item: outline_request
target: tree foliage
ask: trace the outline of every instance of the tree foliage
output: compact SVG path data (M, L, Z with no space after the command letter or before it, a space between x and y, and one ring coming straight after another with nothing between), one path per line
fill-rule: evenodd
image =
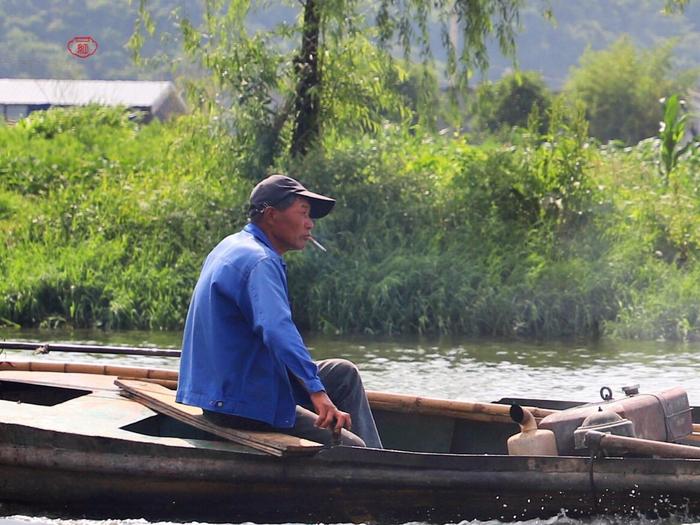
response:
M658 123L663 119L663 109L658 100L675 93L684 93L697 74L691 71L685 74L675 74L671 58L673 43L669 42L653 50L639 50L626 35L617 41L608 49L600 51L587 50L581 58L579 67L573 70L565 90L585 103L590 124L590 134L603 141L618 139L630 145L642 139L655 135L658 129Z
M286 150L303 155L318 140L322 130L354 128L368 130L378 127L389 116L400 119L407 118L405 99L391 87L406 74L390 53L398 46L411 61L418 57L427 67L431 61L430 26L438 23L443 47L447 50L447 72L454 86L463 86L474 71L488 65L487 39L495 37L503 54L513 57L519 13L523 0L406 0L402 1L382 0L378 6L358 0L307 0L289 3L289 15L269 29L257 30L248 27L246 21L254 10L265 9L268 2L204 0L205 12L200 25L182 16L178 21L185 51L211 75L210 80L226 113L232 117L237 132L260 146L261 167L272 163L279 153ZM136 52L145 43L144 34L153 33L146 0L141 0L140 20L131 42ZM342 118L353 113L357 118Z
M505 127L510 128L514 126L527 127L529 115L534 111L542 117L540 121L541 125L540 131L544 131L547 127L546 115L551 103L551 96L540 75L534 72L513 73L494 83L486 82L477 87L471 111L477 129L496 132Z
M610 332L631 337L700 339L700 149L693 147L677 158L667 185L658 174L659 139L628 148L590 143L581 111L557 98L549 110L548 127L542 134L533 128L512 132L513 144L473 144L466 138L388 126L371 134L362 131L328 134L325 149L292 160L311 187L338 198L336 210L313 230L329 251L322 254L312 248L288 257L295 321L305 328L336 333L440 333L462 335L594 336ZM38 112L14 126L0 126L0 324L127 328L181 328L203 255L224 236L244 225L247 198L253 185L245 172L238 139L201 115L187 115L170 122L141 125L116 109L91 107Z

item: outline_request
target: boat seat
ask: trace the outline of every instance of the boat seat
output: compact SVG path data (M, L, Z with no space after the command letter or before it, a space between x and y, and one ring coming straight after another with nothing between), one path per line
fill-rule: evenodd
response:
M242 430L217 425L204 417L201 408L176 403L174 391L157 384L135 380L117 379L113 383L120 388L123 395L136 401L159 413L163 414L220 437L264 452L275 456L312 455L324 448L322 444L295 436L274 432L269 432Z

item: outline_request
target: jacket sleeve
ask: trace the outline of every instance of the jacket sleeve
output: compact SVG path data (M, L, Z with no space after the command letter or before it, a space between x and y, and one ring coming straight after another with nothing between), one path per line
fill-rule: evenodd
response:
M295 377L299 379L309 393L326 390L318 376L318 367L313 361L292 318L286 285L286 278L281 268L267 257L258 262L250 272L247 282L247 289L250 301L253 329L255 333L261 336L265 346L270 349Z

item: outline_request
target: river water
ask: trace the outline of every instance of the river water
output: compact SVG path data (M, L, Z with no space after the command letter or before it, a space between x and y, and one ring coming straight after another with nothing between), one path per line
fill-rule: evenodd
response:
M335 338L307 336L306 341L315 359L340 357L352 360L361 370L365 386L369 389L461 400L493 401L505 397L522 397L588 401L598 401L600 388L607 385L620 398L621 386L639 384L641 392L653 392L680 385L686 389L692 405L700 405L700 344L679 344L657 341L548 342L444 339L436 340L403 339ZM180 334L164 332L34 332L0 330L0 340L22 340L75 342L180 348ZM7 357L79 362L103 362L108 360L117 364L171 368L177 368L177 359L89 354L71 354L52 352L48 355L32 356L31 352L6 351ZM577 520L562 515L551 519L522 522L531 525L542 523L551 525L668 524L700 522L700 517L682 516L660 519L605 517ZM0 525L23 525L36 522L54 525L150 525L142 520L56 520L37 515L0 519Z

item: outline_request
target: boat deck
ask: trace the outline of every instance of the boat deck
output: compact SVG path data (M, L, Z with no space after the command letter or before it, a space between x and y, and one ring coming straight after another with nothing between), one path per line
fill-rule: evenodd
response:
M120 395L120 389L114 384L115 376L69 373L14 371L0 371L0 423L31 426L43 430L97 437L102 437L157 444L166 446L264 454L247 447L223 440L205 432L175 422L142 405Z

